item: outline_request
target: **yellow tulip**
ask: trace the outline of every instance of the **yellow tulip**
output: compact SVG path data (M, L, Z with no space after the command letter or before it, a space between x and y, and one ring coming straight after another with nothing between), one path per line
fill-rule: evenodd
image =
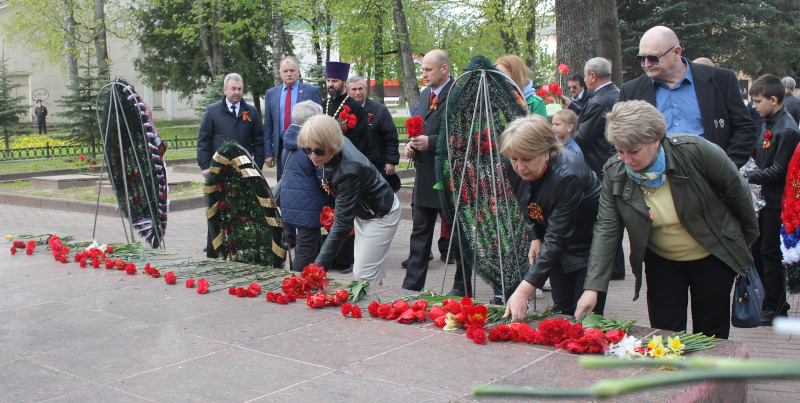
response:
M6 235L5 237L8 241L12 241L14 237L12 236L14 235Z

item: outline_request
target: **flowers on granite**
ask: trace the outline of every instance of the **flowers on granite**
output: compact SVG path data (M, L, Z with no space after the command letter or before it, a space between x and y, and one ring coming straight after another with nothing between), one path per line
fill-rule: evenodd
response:
M203 278L201 278L198 282L198 286L197 293L200 294L206 294L209 288L209 284L208 281Z
M185 283L186 288L193 288L195 284L195 280L193 279L187 279Z
M177 280L176 276L175 276L173 271L169 271L164 275L164 279L167 285L172 285L176 284L176 280Z

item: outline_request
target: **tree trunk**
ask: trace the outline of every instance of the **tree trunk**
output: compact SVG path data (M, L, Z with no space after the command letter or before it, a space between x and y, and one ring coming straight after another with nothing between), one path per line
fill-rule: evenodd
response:
M275 85L281 82L280 71L280 62L284 56L284 43L283 39L284 23L282 13L280 0L273 0L272 7L272 46L273 56L272 65Z
M216 7L214 11L214 14L212 30L211 42L213 53L213 61L218 74L224 74L226 71L222 48L222 35L220 31L222 22L223 4L223 0L216 0Z
M568 65L572 71L583 73L583 68L586 62L595 55L595 22L593 0L556 0L555 5L557 48L557 64L564 63ZM554 73L548 72L548 76Z
M95 33L94 42L97 61L97 75L101 77L103 81L107 80L109 73L106 29L104 8L105 4L105 0L95 0Z
M326 54L325 61L331 61L332 35L331 26L332 28L332 20L330 12L328 11L329 1L326 0L323 2L324 6L325 29L326 43Z
M375 88L374 98L383 105L385 102L384 75L384 58L382 46L383 42L382 16L379 11L376 15L377 28L375 36L373 40L375 60L374 70ZM367 83L367 87L369 88L369 83Z
M531 79L535 81L537 77L537 57L536 52L537 48L536 43L536 21L537 17L536 10L536 0L529 0L523 4L525 4L525 12L529 17L525 40L526 40L526 51L525 64L531 69L532 73Z
M67 74L68 76L69 94L73 96L77 95L77 78L79 74L77 63L77 50L75 44L76 23L74 19L73 10L69 0L63 0L64 27L65 31L64 39L65 41L66 54L65 58Z
M316 58L317 65L322 65L323 61L321 48L320 29L319 25L322 18L321 13L317 10L316 10L313 17L311 26L312 30L312 45Z
M596 26L597 50L596 54L609 60L612 64L612 81L619 86L622 84L622 57L620 40L619 23L616 0L595 0L595 5L594 9L596 18Z
M216 76L218 72L215 69L211 43L210 42L208 34L208 27L204 0L198 0L195 5L198 22L198 34L203 50L204 57L209 69L212 78Z
M402 0L394 0L393 14L395 22L400 60L402 68L403 89L409 112L412 110L414 105L418 102L419 94L419 90L413 58L405 15L403 9L403 4Z
M518 45L514 37L510 32L510 23L506 18L506 0L494 0L492 7L492 11L503 43L505 53L510 54L514 54L518 53Z

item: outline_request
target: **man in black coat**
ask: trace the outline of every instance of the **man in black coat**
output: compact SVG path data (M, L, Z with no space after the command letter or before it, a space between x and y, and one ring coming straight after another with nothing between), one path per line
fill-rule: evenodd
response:
M34 110L34 114L37 120L40 135L47 134L46 123L46 117L48 113L47 108L42 105L42 100L36 100L37 105Z
M423 130L421 134L412 138L406 143L405 152L407 157L416 159L416 174L412 202L412 232L410 238L410 254L407 264L407 271L402 287L409 290L420 291L424 288L433 238L436 220L440 213L441 207L438 190L434 188L436 184L435 157L440 129L445 119L445 106L455 79L449 76L450 68L449 56L443 51L436 49L427 53L422 60L423 79L427 87L421 92L417 107L418 114L423 120ZM462 266L458 247L453 247L456 258L456 273L453 288L449 295L459 296L472 295L470 280L471 270L466 265Z
M619 101L643 100L655 106L664 115L667 125L667 133L690 133L699 135L721 147L738 168L748 161L756 139L756 127L745 107L734 71L693 63L681 56L682 50L677 36L669 27L657 26L647 31L641 39L637 59L647 74L622 85Z
M352 76L347 81L347 90L349 95L361 105L367 115L368 135L366 151L365 155L379 172L387 176L395 175L395 166L399 164L400 157L398 149L398 133L390 112L386 106L368 97L366 81L361 76Z
M264 163L263 128L259 114L255 107L249 105L242 99L243 93L243 81L241 76L232 72L225 77L223 90L226 95L222 100L207 107L201 122L197 145L197 160L204 176L208 175L213 155L226 141L234 140L249 152L258 168L262 168Z
M263 141L264 135L261 119L256 108L245 103L242 98L243 86L243 78L234 72L225 76L223 89L225 96L222 100L207 107L201 122L197 145L197 160L203 176L207 176L210 171L211 161L215 152L227 141L234 140L250 153L254 163L261 169L265 160ZM209 235L206 250L208 257L215 258L217 257Z
M615 151L605 137L606 114L613 108L619 97L619 90L611 80L611 61L600 57L588 60L584 68L586 88L591 94L587 103L580 113L578 126L573 134L573 138L580 147L584 155L585 161L598 178L602 178L603 172L603 166L610 157L614 155ZM572 109L572 101L562 96L562 107L566 109Z
M796 81L792 77L783 77L781 81L784 86L786 93L785 97L783 101L783 105L795 121L796 123L800 123L800 99L799 99L793 95L796 85Z

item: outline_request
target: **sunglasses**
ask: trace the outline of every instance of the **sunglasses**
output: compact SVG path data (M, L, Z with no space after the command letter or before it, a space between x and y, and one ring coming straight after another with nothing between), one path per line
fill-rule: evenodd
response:
M576 85L573 86L569 86L570 89L577 89L580 87Z
M657 65L660 63L660 59L671 52L677 45L671 48L660 56L650 55L645 56L643 55L638 55L634 57L639 64L644 65L645 61L649 61L651 65Z
M324 156L327 151L327 149L323 148L317 148L313 149L309 147L303 147L299 148L307 155L309 155L312 153L316 154L316 155L321 157Z

